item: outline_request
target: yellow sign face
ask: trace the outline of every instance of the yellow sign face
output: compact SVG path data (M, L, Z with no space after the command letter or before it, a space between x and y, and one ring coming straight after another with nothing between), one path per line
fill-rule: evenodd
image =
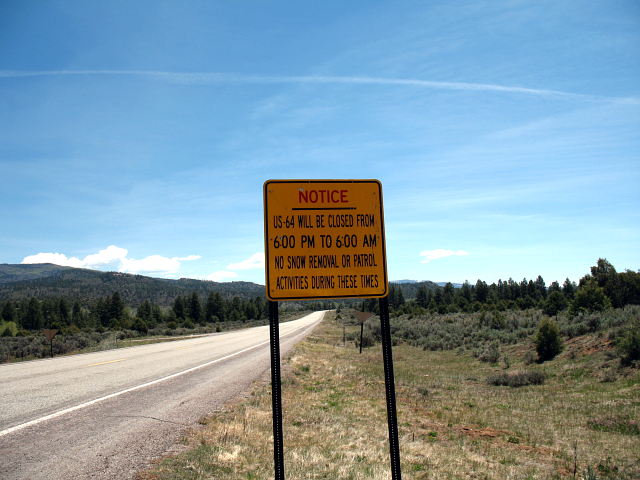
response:
M268 180L264 185L266 280L267 297L273 301L302 299L364 297L385 297L387 293L387 275L382 195L382 184L376 180Z

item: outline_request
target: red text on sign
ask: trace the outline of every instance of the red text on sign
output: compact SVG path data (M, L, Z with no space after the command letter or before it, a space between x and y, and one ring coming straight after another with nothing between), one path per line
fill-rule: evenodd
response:
M300 189L298 192L298 202L301 203L343 203L348 203L348 199L347 196L348 190L306 190Z

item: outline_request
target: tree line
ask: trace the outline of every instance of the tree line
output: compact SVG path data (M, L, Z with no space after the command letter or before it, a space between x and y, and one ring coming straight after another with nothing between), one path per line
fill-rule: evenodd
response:
M419 309L437 313L477 312L484 310L505 310L538 308L548 315L554 315L567 309L573 314L584 312L602 311L610 307L619 308L631 304L640 304L640 273L629 270L618 272L610 262L601 258L577 284L567 278L562 285L555 281L548 286L540 275L534 280L524 279L518 283L512 279L489 284L485 281L479 280L473 285L466 281L460 288L454 288L453 284L448 283L443 287L422 285L417 289L415 299L405 299L402 286L391 284L389 292L389 304L392 311L400 314L414 312ZM374 298L362 302L362 309L374 312L378 312L378 304Z
M217 292L212 292L204 299L194 292L189 295L177 295L171 308L162 307L146 299L135 309L125 304L118 291L94 301L83 303L79 301L70 302L64 298L48 298L40 300L34 297L15 301L9 300L0 303L0 321L4 323L3 336L14 336L22 331L35 331L47 328L54 328L62 330L76 329L115 330L134 330L145 332L161 324L165 324L169 328L192 328L196 325L211 325L227 322L242 322L267 318L268 314L267 303L263 296L250 299L240 297L224 298Z

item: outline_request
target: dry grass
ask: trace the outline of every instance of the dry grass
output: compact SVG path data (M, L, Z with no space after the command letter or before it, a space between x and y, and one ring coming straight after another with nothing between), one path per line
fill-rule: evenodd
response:
M499 369L453 352L427 352L405 345L394 347L403 479L533 479L582 478L588 470L600 479L640 479L640 436L592 428L593 419L617 417L636 421L640 416L640 374L630 369L603 383L598 371L606 361L605 352L587 353L581 343L579 352L569 359L569 351L543 367L547 376L546 384L517 388L489 386L485 379ZM286 475L288 479L390 479L382 360L379 346L366 349L360 356L352 344L342 347L342 328L330 318L292 352L285 366L283 381L283 399ZM257 386L250 397L205 420L206 426L187 437L187 451L163 460L153 469L139 474L139 479L273 479L271 404L269 384ZM523 347L515 346L505 353L512 359L509 371L522 370Z

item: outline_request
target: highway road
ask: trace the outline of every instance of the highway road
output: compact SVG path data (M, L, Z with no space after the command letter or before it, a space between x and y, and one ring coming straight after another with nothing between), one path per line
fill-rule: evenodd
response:
M0 479L99 479L130 478L153 459L165 454L174 446L186 429L196 426L199 419L221 407L224 403L246 392L253 381L262 377L270 368L268 326L202 337L0 366ZM315 312L301 319L280 324L281 350L283 354L310 331L324 316L324 312Z

